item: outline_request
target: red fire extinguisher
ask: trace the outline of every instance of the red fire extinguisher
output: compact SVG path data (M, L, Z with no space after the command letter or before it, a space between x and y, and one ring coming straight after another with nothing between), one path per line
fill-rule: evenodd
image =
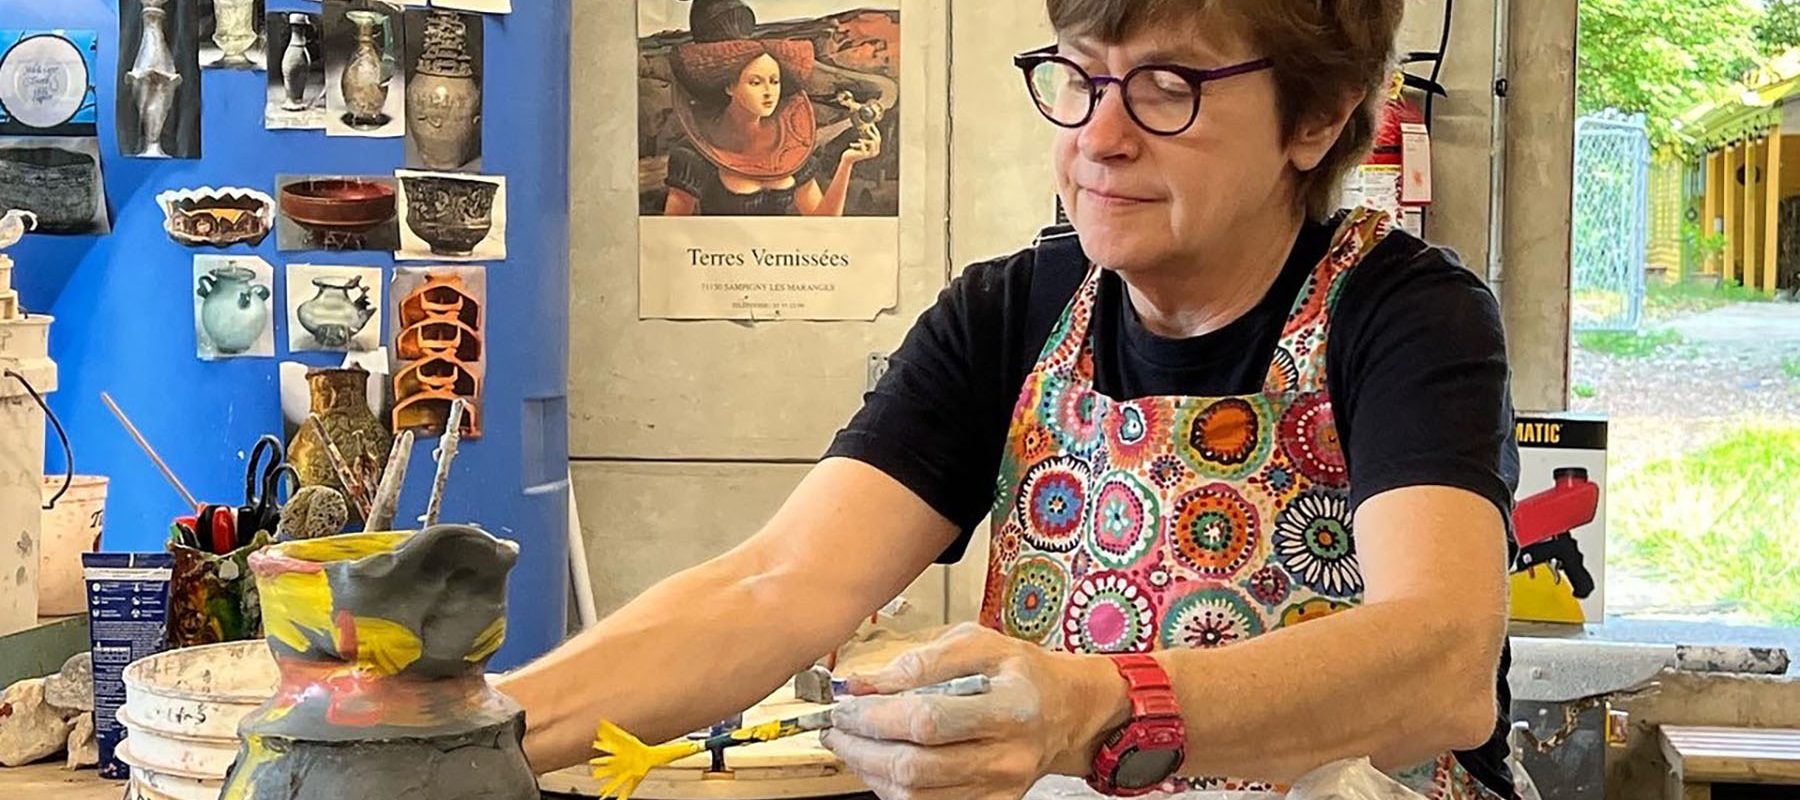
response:
M1421 232L1423 211L1432 201L1430 140L1424 112L1406 96L1404 88L1413 81L1402 73L1397 73L1379 119L1371 153L1346 182L1347 204L1358 204L1389 212L1400 226L1417 234Z

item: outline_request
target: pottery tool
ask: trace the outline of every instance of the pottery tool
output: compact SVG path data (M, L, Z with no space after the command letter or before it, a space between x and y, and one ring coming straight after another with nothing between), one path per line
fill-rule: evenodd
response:
M276 541L285 542L325 537L342 533L349 520L349 508L343 493L330 487L314 485L300 488L281 509L276 529Z
M628 800L652 770L703 752L778 740L804 733L827 730L831 727L832 707L791 718L776 720L727 732L700 740L679 740L655 746L646 745L630 733L607 720L600 723L594 746L605 755L590 760L595 779L604 782L599 796ZM962 697L983 695L991 691L990 679L985 675L973 675L900 693L904 695L938 695Z
M386 531L391 528L397 508L415 439L414 431L405 430L395 437L394 443L365 527L366 531Z
M816 665L794 676L794 693L797 698L806 702L821 704L829 704L835 702L837 697L847 693L847 681L834 678L829 668Z
M445 428L434 455L436 462L436 473L426 512L421 521L426 528L438 524L451 464L458 451L461 435L461 428L466 402L460 398L452 401Z
M109 394L103 390L100 395L104 403L160 471L167 482L178 492L189 507L198 510L202 506L180 481L166 463L158 454Z
M305 424L310 426L323 445L327 458L343 489L347 500L354 505L361 516L366 520L372 510L372 503L365 488L350 468L341 451L327 432L320 418L316 414L308 417Z
M284 446L279 438L264 434L251 451L245 474L245 504L239 509L238 520L239 532L246 543L259 531L274 532L279 522L280 510L279 494L281 477L289 476L292 488L297 489L300 483L298 472L291 466L285 463ZM262 464L265 451L270 457L266 465Z

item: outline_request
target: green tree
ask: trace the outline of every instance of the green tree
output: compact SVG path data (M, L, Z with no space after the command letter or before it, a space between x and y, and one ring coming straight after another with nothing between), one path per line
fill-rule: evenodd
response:
M1584 115L1608 108L1646 115L1654 147L1674 145L1673 120L1693 105L1724 92L1752 64L1759 51L1755 32L1764 12L1749 0L1581 0L1579 8L1579 35L1577 107Z
M1764 0L1764 16L1755 27L1754 35L1764 56L1775 56L1800 45L1800 0Z

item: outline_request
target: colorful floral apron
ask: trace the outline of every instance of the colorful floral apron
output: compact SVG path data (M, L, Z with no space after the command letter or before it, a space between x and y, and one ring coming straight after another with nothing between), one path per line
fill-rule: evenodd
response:
M1089 332L1102 270L1093 267L1046 343L1015 407L997 492L981 623L1015 637L1071 652L1110 653L1225 646L1361 604L1364 586L1352 535L1348 474L1326 385L1326 341L1330 316L1345 277L1392 228L1386 214L1360 210L1341 223L1327 255L1314 270L1290 313L1261 393L1226 397L1152 396L1119 403L1096 390ZM1496 799L1447 754L1399 777L1432 800ZM1166 790L1268 788L1233 779L1175 780Z

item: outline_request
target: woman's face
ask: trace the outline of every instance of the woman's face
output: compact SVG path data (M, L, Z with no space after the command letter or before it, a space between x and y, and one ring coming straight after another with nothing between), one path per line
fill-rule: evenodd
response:
M740 74L738 81L727 90L732 103L755 118L765 118L773 115L779 103L781 92L781 76L779 66L772 56L763 54L748 64Z
M1298 140L1285 144L1275 85L1269 70L1207 83L1201 90L1200 110L1191 128L1174 136L1157 136L1138 126L1128 115L1116 86L1109 86L1088 124L1078 129L1060 129L1053 149L1059 192L1089 258L1124 274L1161 269L1190 269L1216 252L1236 250L1244 231L1264 229L1270 214L1295 215L1294 185L1299 170L1312 169L1329 149ZM1210 70L1262 57L1235 42L1202 42L1195 35L1139 34L1117 45L1065 36L1059 51L1092 75L1122 76L1144 63L1174 64Z

